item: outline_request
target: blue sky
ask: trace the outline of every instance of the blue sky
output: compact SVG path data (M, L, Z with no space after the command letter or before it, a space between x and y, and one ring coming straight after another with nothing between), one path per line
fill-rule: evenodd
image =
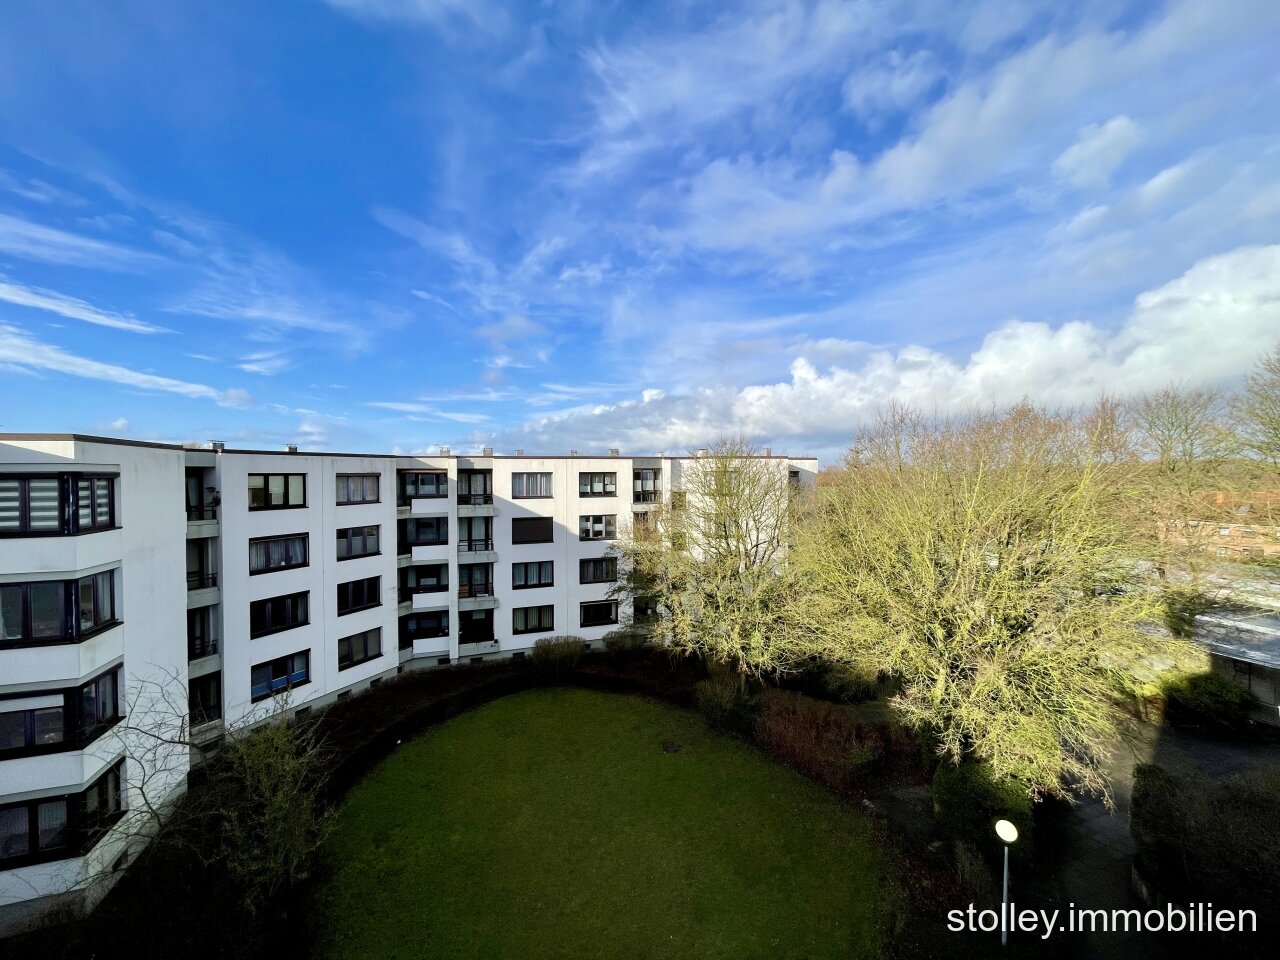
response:
M683 451L728 432L787 450L832 456L866 417L892 398L939 410L1032 397L1056 404L1154 388L1172 380L1230 386L1280 334L1280 5L1271 0L1175 0L1171 3L952 1L504 4L483 0L276 0L270 4L13 0L0 6L0 431L79 431L149 439L368 451L468 449Z

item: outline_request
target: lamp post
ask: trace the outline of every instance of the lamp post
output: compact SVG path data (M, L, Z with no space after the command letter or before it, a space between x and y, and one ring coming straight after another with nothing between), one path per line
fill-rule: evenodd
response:
M1003 889L1001 919L1001 940L1002 946L1007 946L1009 894L1009 848L1017 840L1018 834L1016 826L1008 820L1003 819L996 821L995 830L999 838L1004 843L1003 872Z

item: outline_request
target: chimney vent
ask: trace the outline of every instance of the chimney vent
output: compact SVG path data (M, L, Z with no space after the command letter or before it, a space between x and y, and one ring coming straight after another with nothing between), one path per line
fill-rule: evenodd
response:
M772 447L764 447L764 453L765 457L772 457Z
M211 444L212 449L214 452L221 453L225 448L225 443L222 441L213 441Z
M696 452L696 457L701 458L707 456L708 452L708 448L698 448Z
M440 456L450 456L451 451L449 446L440 446Z
M570 457L574 457L578 456L578 451L575 449L571 449L570 452Z
M615 458L620 457L620 452L619 448L609 448L609 456Z
M482 447L482 456L487 457L493 457L493 447Z
M290 454L295 454L298 452L298 448L296 444L287 444L286 447L286 452Z
M516 457L524 457L524 449L518 449L514 452Z

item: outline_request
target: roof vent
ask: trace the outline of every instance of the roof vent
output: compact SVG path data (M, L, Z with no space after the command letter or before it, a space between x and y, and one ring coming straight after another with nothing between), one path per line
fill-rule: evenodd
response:
M443 444L440 448L440 456L450 456L451 452L449 446L443 446Z
M493 457L493 447L482 447L482 456L487 457Z
M705 457L709 453L708 448L698 448L696 451L696 457L701 458Z
M620 452L619 448L609 448L609 456L615 458L620 457Z
M574 457L578 456L578 451L575 449L571 449L570 452L570 457Z
M295 454L298 452L298 448L296 444L287 444L286 447L286 452L289 454Z
M764 447L764 457L772 457L772 447Z
M524 449L518 449L514 452L516 457L524 457Z
M211 447L214 452L221 453L225 448L225 443L222 441L214 441L211 443Z

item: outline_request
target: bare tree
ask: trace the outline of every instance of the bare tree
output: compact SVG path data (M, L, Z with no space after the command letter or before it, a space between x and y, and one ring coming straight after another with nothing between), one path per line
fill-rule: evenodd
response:
M1273 469L1280 471L1280 343L1271 352L1263 356L1246 377L1243 392L1233 401L1232 408L1245 448L1259 458L1271 465Z

